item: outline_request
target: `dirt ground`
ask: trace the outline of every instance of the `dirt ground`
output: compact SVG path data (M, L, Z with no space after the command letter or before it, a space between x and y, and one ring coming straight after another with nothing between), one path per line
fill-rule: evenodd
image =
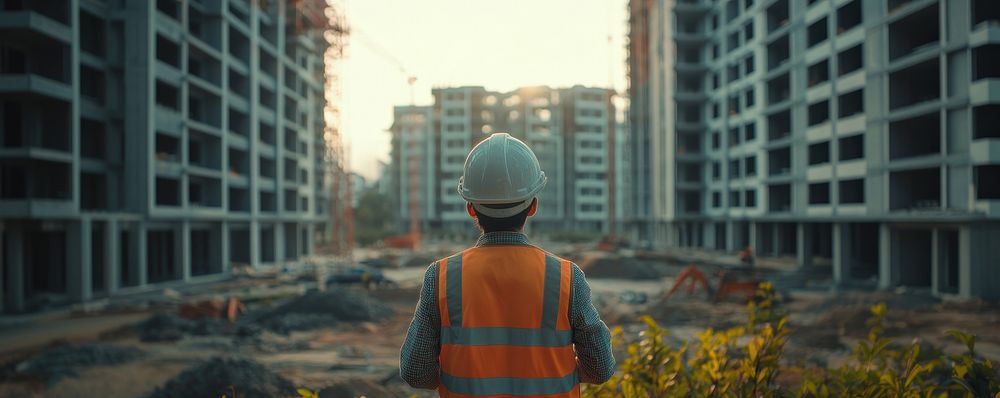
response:
M147 397L183 372L211 358L249 358L297 388L307 388L328 397L365 396L369 397L436 396L435 392L410 389L398 378L398 351L412 316L425 266L421 264L412 267L387 269L384 274L396 284L371 291L370 298L391 310L392 315L376 321L338 323L286 334L259 330L242 337L243 329L200 335L188 333L176 341L143 342L133 325L169 307L160 305L138 310L44 317L0 328L0 397ZM943 302L919 293L880 292L790 288L783 290L782 308L790 313L791 334L787 352L791 361L832 367L846 359L854 342L864 336L868 307L879 302L887 302L890 326L886 333L902 343L916 338L946 352L962 348L944 335L947 329L962 329L978 335L977 351L988 358L1000 360L1000 308L995 304L976 302ZM677 339L691 339L705 327L723 328L744 323L746 318L744 303L737 299L715 303L707 299L707 293L697 290L691 296L682 290L667 300L663 297L682 267L665 263L645 262L629 265L615 259L604 259L588 278L596 305L609 326L622 326L629 334L642 330L637 318L645 313L654 316ZM77 345L87 342L137 348L143 355L124 363L80 367L75 373L52 381L19 372L34 358L59 345ZM286 303L290 298L263 299L250 305L249 314ZM616 265L636 268L619 273L607 269ZM215 287L234 291L233 282Z

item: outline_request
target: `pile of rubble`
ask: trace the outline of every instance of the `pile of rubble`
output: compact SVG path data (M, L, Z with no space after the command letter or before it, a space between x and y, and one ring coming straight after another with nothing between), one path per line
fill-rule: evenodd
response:
M67 344L59 345L43 351L36 355L13 365L11 369L7 369L8 376L40 380L51 386L63 378L78 376L78 372L83 369L95 366L103 366L118 365L134 361L145 356L144 352L136 348L105 343L86 343L88 344L73 345Z
M298 396L294 385L287 379L250 359L217 357L194 365L167 382L164 386L156 388L148 398L224 397L261 398L292 396Z

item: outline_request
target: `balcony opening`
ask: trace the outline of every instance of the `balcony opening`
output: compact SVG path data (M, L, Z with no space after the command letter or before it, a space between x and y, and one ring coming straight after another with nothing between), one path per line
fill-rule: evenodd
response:
M863 113L864 112L863 89L858 89L858 90L838 96L838 115L840 118L844 118Z
M701 197L700 193L696 192L684 192L679 195L681 201L680 205L684 213L689 214L699 214L701 211ZM600 204L595 206L601 206Z
M242 74L232 69L229 69L228 74L228 83L230 92L237 94L245 99L250 99L250 84L248 78Z
M898 253L898 258L894 259L894 265L901 269L898 273L898 285L907 287L928 288L932 287L932 277L933 239L932 230L906 229L893 230L893 253Z
M807 31L807 47L812 47L821 43L828 38L827 18L825 17L808 26Z
M744 92L744 103L746 109L752 108L755 104L755 92L752 86Z
M157 10L175 20L179 19L180 12L179 7L181 3L175 0L157 0L156 3Z
M991 44L978 47L972 49L973 63L973 81L977 81L983 79L995 79L1000 78L1000 68L995 64L1000 57L1000 44Z
M972 7L972 27L986 21L992 21L993 24L1000 24L1000 3L993 0L973 0Z
M261 212L276 212L276 195L272 192L261 191L259 194L259 204Z
M188 69L189 73L217 86L221 86L221 65L219 61L213 57L203 52L196 46L189 46L188 65Z
M737 63L733 63L728 65L726 69L727 71L727 82L731 83L740 79L739 65Z
M990 104L974 107L973 110L973 139L996 138L1000 138L1000 105L996 104Z
M790 84L789 75L787 73L767 81L767 87L768 105L773 105L788 100L790 97Z
M863 20L862 7L861 0L855 0L841 7L837 11L837 31L838 35L843 33L861 24Z
M99 57L103 57L105 53L106 38L104 26L105 22L103 19L88 12L81 10L79 15L80 31L80 42L81 50Z
M177 68L180 68L180 46L171 40L157 33L156 38L156 56L157 60L161 61Z
M681 118L681 123L697 124L702 122L701 117L701 112L699 106L688 105L684 105L679 107Z
M788 0L779 0L769 7L767 8L766 13L768 34L783 27L788 26L789 22L789 7Z
M728 98L727 104L727 108L730 116L734 116L738 115L740 111L739 97L734 95Z
M295 159L284 159L284 170L283 168L284 175L284 181L293 183L296 182L296 173L297 167Z
M776 149L768 151L768 176L779 176L791 174L791 154L789 146L784 148Z
M678 155L692 154L697 154L701 152L701 137L696 134L682 134L679 140ZM601 145L601 141L595 141L595 145Z
M260 86L259 93L259 101L261 105L268 109L272 110L272 111L276 109L276 104L277 100L275 92L263 86Z
M149 283L157 283L166 281L180 279L181 276L176 265L175 256L175 244L174 240L175 234L173 230L163 230L161 231L149 231L147 234L147 275Z
M105 175L98 173L83 172L80 176L81 177L80 186L80 205L83 210L104 210L108 209L107 192L107 185Z
M737 127L733 127L729 129L729 135L728 133L729 138L728 142L730 147L736 146L740 144L741 135L738 125Z
M297 135L297 131L287 128L286 127L283 138L284 149L291 152L296 152Z
M294 123L295 121L295 116L298 111L298 102L292 98L288 96L285 97L284 114L285 120Z
M827 82L829 79L829 64L828 60L823 60L808 67L807 73L808 77L808 86L812 87L819 84Z
M729 22L737 18L739 14L739 8L738 1L731 1L726 4L727 5L726 10L726 22Z
M165 133L157 132L155 139L155 157L157 161L172 162L178 162L180 159L180 140L173 136L168 135Z
M824 100L808 106L808 125L813 126L829 121L829 100Z
M0 198L9 199L47 199L66 200L71 199L70 175L71 171L69 165L61 162L41 161L5 161L0 164Z
M830 146L828 141L809 145L808 150L808 165L815 165L829 163L830 159Z
M755 155L752 155L745 158L745 176L750 177L756 176L757 172L756 173L757 164Z
M859 179L845 180L839 182L839 204L862 204L865 202L864 187L864 179L860 178Z
M246 152L238 149L230 148L228 151L228 172L230 176L237 177L245 177L249 175L249 158Z
M810 205L824 205L830 203L830 186L829 182L821 182L819 183L810 183L808 187L808 201Z
M233 108L229 108L228 112L229 124L228 128L230 132L244 137L248 137L250 133L249 116L246 114Z
M233 212L248 212L250 209L250 200L248 191L245 189L230 187L228 190L228 211Z
M753 141L756 137L756 122L750 122L744 126L744 131L745 141Z
M284 204L283 211L293 212L297 211L297 192L293 189L285 189L283 194Z
M791 135L791 114L789 110L785 110L774 114L768 115L767 119L768 129L768 139L772 141L781 139Z
M260 227L260 244L259 249L260 251L259 256L261 262L268 263L274 262L276 258L275 253L275 240L274 236L275 232L273 226Z
M767 46L768 68L770 70L777 68L784 65L789 61L790 55L789 38L787 34L773 41Z
M191 206L202 207L209 207L220 208L222 204L221 201L221 181L218 179L193 176L189 176L188 198L188 202Z
M180 206L180 193L178 180L171 178L157 177L155 183L155 193L156 205L161 206Z
M685 183L692 183L696 184L701 182L701 168L699 165L683 164L678 166L680 170L681 177L681 181Z
M791 188L789 184L768 185L768 212L787 212L791 210Z
M721 207L721 193L717 191L716 192L712 192L712 208L717 208Z
M214 243L215 242L213 230L209 229L192 229L190 233L191 246L190 251L191 275L198 276L221 272L221 265L218 261L218 251Z
M216 49L221 49L222 20L218 18L204 14L194 7L189 7L188 22L189 20L189 32L203 42Z
M259 173L262 178L270 179L274 179L276 176L276 169L275 160L264 157L259 157Z
M742 191L737 190L730 191L729 207L733 208L737 208L742 207Z
M890 123L889 128L889 158L893 160L912 157L940 154L940 116L938 112L934 112L925 115Z
M229 13L237 20L247 25L251 24L250 23L250 17L248 13L244 10L239 7L235 6L229 6L228 9Z
M939 64L937 58L890 74L890 93L889 106L891 110L930 101L938 100L940 96Z
M892 61L904 56L927 49L937 47L939 40L939 12L936 3L890 24L888 30L889 61Z
M940 168L932 168L890 172L890 211L923 210L939 210L941 193L940 180Z
M864 145L863 134L861 134L839 139L839 160L844 161L849 160L860 159L864 157Z
M91 119L81 118L81 122L80 126L81 136L80 142L81 146L81 157L96 160L106 160L106 154L105 125L101 122Z
M1000 200L1000 165L982 165L974 167L976 200Z
M174 86L160 80L156 81L155 91L156 103L161 106L175 110L180 110L179 97L179 90Z
M229 54L246 64L249 64L250 54L248 39L238 30L230 26L228 32Z
M863 67L863 55L862 48L863 44L859 44L838 54L838 76L842 76L853 72L859 70Z
M80 69L80 91L81 95L94 101L98 104L104 104L106 92L105 76L104 72L81 64Z
M258 135L261 142L273 146L276 144L276 136L275 129L273 126L261 121L259 124L259 128Z
M189 142L188 159L190 164L210 169L217 170L221 168L221 140L217 137L193 129L189 131Z

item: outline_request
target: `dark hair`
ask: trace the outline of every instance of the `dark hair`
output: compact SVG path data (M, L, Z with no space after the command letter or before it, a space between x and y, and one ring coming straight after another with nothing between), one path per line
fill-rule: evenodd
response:
M473 207L476 215L477 225L482 232L486 233L500 231L512 231L516 232L521 230L525 225L531 206L513 216L504 218L494 218L482 214ZM517 206L523 202L508 204L498 204L490 205L482 204L486 207L501 209Z

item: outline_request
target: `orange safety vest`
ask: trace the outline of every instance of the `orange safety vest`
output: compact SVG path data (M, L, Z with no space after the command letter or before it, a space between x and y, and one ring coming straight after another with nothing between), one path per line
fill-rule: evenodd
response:
M576 360L569 317L571 274L571 263L531 246L498 245L471 248L439 262L438 306L441 314L441 348L439 358L441 369L441 384L438 390L441 397L538 397L551 398L580 397L580 391Z

